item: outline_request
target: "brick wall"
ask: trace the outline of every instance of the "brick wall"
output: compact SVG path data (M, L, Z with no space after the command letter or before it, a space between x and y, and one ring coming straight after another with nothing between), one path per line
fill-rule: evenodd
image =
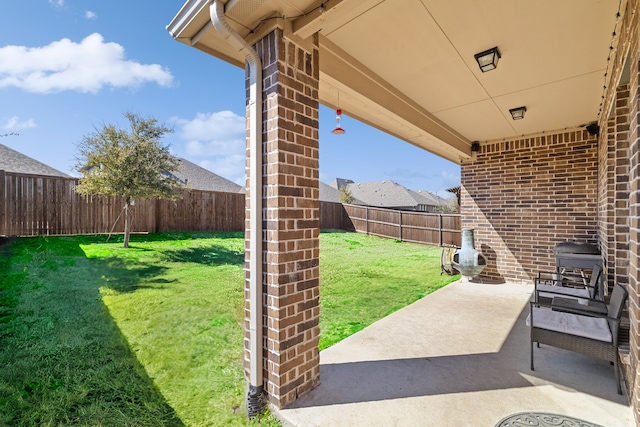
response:
M622 57L621 63L628 57L630 64L629 103L629 158L630 162L629 177L629 276L629 285L630 345L630 378L631 400L637 425L640 425L640 374L639 370L640 334L640 276L639 272L640 264L639 251L640 247L640 136L638 132L639 118L638 102L640 102L638 87L640 83L639 73L640 55L640 47L638 43L638 32L640 8L637 0L629 0L624 16L624 22L621 33L622 45L629 45L629 53L619 50L618 55Z
M615 204L615 144L616 146L615 117L607 121L606 125L601 129L598 141L598 235L601 253L603 257L604 267L603 272L606 284L612 279L615 272L615 214L614 210Z
M618 87L616 94L616 101L614 115L615 125L614 129L615 133L615 171L614 205L613 209L615 221L614 230L615 241L613 270L610 274L610 287L615 283L628 284L629 264L629 146L629 84Z
M639 66L640 60L639 29L640 3L636 0L628 0L622 10L614 33L617 37L612 46L610 61L607 65L607 77L599 121L601 127L606 126L606 137L610 146L606 159L601 156L599 161L611 164L614 172L612 181L607 182L608 187L604 188L605 182L601 181L602 191L606 191L613 205L606 213L608 222L613 225L613 229L606 227L608 232L601 236L607 245L610 256L608 260L609 285L615 282L626 284L629 292L628 311L630 325L629 338L629 357L623 357L623 370L635 418L636 425L640 425L640 374L639 369L640 335L640 277L639 273L640 261L638 252L640 237L640 143L638 131L638 104ZM621 82L625 67L629 72L629 82Z
M600 247L605 261L605 269L607 285L611 291L614 282L628 284L629 250L629 121L629 84L623 84L611 95L616 97L612 101L613 107L612 112L601 132L599 140L598 159L598 214Z
M310 52L283 37L282 30L276 29L257 43L256 49L263 62L263 103L265 107L263 118L263 157L265 162L263 170L264 205L263 279L265 300L264 311L264 336L265 388L270 402L278 407L283 407L317 385L319 378L319 241L318 104L318 44L316 35ZM245 345L245 367L251 355ZM245 330L248 330L248 310L245 316Z
M481 144L481 148L473 160L462 164L462 198L463 228L475 228L476 245L489 259L483 275L497 279L529 281L539 271L549 271L556 265L553 250L556 243L569 240L597 242L597 139L582 128L551 135L544 135L505 141Z

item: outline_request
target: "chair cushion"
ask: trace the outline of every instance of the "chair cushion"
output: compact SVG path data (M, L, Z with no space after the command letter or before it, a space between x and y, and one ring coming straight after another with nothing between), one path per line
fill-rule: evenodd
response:
M572 296L578 298L591 298L590 293L588 289L584 288L575 288L540 284L536 286L536 291L538 292L538 296L549 298L553 298L553 296L559 294L568 296Z
M556 311L540 307L533 307L533 311L534 327L593 339L606 342L612 342L612 335L607 320L603 318L584 316L578 314ZM531 326L531 313L526 320L527 325Z

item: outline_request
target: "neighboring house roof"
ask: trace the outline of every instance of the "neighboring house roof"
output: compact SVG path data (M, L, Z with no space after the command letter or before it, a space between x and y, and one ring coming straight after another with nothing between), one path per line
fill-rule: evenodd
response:
M319 197L320 201L329 202L342 203L340 199L341 194L340 190L334 187L335 180L331 185L326 184L319 180ZM364 204L363 202L354 197L353 204Z
M172 172L172 175L176 177L185 187L189 189L209 191L228 192L236 193L245 191L243 187L214 173L183 158L178 158L180 165L180 170Z
M432 201L435 206L437 206L448 203L450 202L451 198L443 197L441 197L437 195L425 190L420 190L417 192L428 200Z
M340 203L340 191L332 186L319 181L319 197L320 201L329 202L333 202Z
M379 181L363 183L356 183L348 184L347 187L353 196L366 204L371 206L405 208L414 208L419 205L436 206L440 204L433 196L428 193L431 197L427 197L422 191L422 193L410 190L403 186L392 181L384 180L386 181Z
M0 144L0 170L3 170L7 172L52 176L70 178L71 176L21 153L10 148L4 145Z
M338 190L342 187L351 184L355 183L354 182L353 180L340 178L335 178L330 185L334 188Z
M427 191L421 190L416 191L408 190L420 204L424 205L433 206L439 206L441 203L437 196Z

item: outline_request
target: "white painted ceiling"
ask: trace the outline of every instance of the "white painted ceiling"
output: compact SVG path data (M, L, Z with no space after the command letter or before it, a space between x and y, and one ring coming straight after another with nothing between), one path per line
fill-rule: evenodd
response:
M614 33L619 23L617 12L624 9L625 0L247 0L226 1L225 13L231 26L251 43L275 26L283 27L289 36L304 39L319 31L320 51L320 103L333 108L341 107L344 113L454 162L468 158L472 141L482 142L582 126L598 120L611 47L616 45ZM210 24L208 0L191 0L186 2L167 28L177 40L239 66L244 66L244 57L229 47ZM473 54L498 46L502 56L496 69L482 74ZM508 109L526 105L527 111L524 120L513 121Z

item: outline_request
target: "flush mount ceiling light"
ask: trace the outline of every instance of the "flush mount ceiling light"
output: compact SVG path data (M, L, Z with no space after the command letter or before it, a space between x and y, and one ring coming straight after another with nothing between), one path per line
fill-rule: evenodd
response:
M519 107L511 109L509 111L511 115L513 120L520 120L524 118L525 113L527 110L525 106L521 106L523 107Z
M497 68L498 60L502 57L497 47L494 47L490 49L474 55L480 69L483 73Z

